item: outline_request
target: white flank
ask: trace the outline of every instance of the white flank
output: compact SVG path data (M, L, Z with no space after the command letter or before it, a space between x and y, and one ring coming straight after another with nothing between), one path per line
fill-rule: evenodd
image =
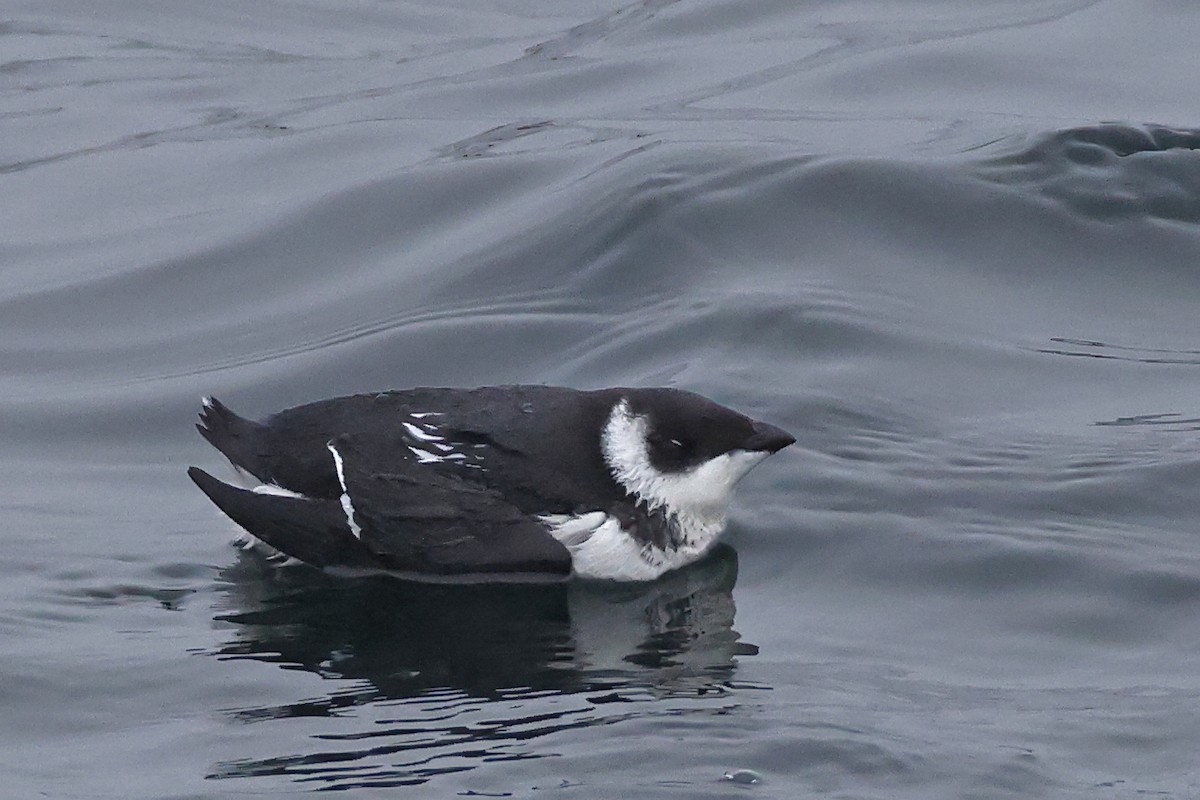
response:
M332 444L326 445L333 457L338 478L343 492L340 497L340 503L346 515L349 528L354 536L361 540L362 531L355 519L353 506L348 492L344 475L343 462L341 456Z
M261 494L296 498L307 499L304 495L282 487L273 483L263 484L252 487L254 493Z
M408 415L412 418L417 419L422 419L426 417L433 416L440 416L444 415L440 412L412 412Z
M539 519L549 527L553 537L570 548L582 544L610 519L606 513L598 511L578 515L566 514L548 514L540 515Z
M651 581L669 571L687 565L702 555L708 547L682 547L670 550L663 550L652 545L641 545L621 527L618 520L600 510L579 515L541 515L540 520L547 525L552 536L566 546L571 556L573 572L578 577L589 579L624 581Z

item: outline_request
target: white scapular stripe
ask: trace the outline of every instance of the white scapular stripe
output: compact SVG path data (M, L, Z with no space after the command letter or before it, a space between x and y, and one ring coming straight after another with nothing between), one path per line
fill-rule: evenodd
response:
M425 431L413 423L404 422L403 425L410 435L416 439L421 441L436 442L444 441L444 437L439 436Z
M355 519L353 505L347 490L342 459L336 448L330 442L327 446L333 457L339 482L343 491L340 497L340 503L346 515L348 525L353 535L361 541L362 531Z
M435 463L439 463L443 461L443 457L423 449L412 446L407 447L417 458L417 463L422 464Z

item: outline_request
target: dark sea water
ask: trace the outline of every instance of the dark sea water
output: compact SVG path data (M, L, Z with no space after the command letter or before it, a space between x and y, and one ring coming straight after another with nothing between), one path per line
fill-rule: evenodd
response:
M0 791L11 798L225 798L346 790L356 797L804 798L1198 798L1200 787L1200 4L1186 0L531 2L14 0L0 18ZM203 393L253 416L328 396L399 386L511 383L683 386L788 428L800 440L743 482L724 547L703 563L648 586L434 587L279 569L231 546L233 528L185 478L185 466L223 467L191 427Z

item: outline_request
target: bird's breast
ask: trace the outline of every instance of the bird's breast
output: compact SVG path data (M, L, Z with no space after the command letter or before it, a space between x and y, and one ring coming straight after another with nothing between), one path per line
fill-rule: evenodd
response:
M648 581L699 559L715 542L720 530L689 535L681 541L663 545L643 539L622 525L620 517L601 511L593 511L580 514L546 514L539 517L554 538L566 546L571 556L573 573L580 578L622 581Z

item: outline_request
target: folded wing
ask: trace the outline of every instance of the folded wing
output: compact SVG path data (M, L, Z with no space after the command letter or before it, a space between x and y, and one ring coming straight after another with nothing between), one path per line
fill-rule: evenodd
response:
M318 567L357 567L445 577L566 578L571 574L571 558L566 548L551 536L543 524L506 502L497 491L469 478L470 469L461 474L390 452L396 443L367 437L341 436L325 445L326 468L337 477L339 497L257 492L230 486L193 466L188 475L223 512L244 529L277 550Z
M498 491L471 479L470 471L456 472L378 451L388 443L360 436L340 436L328 444L334 458L343 492L340 502L347 516L347 526L358 531L358 538L372 553L402 568L437 574L506 574L531 573L569 576L572 567L568 550L551 536L543 525L504 500Z

